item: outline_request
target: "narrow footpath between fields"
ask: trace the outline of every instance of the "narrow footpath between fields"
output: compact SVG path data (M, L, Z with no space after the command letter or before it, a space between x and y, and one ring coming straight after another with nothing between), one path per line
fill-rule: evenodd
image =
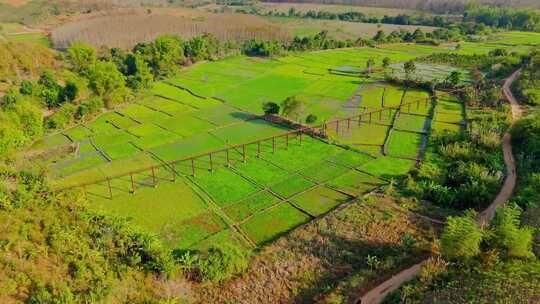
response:
M495 199L490 206L478 215L477 220L480 225L485 226L493 219L496 210L511 198L517 181L517 175L515 161L512 151L511 140L511 135L508 130L503 137L503 149L504 159L507 170L507 174L503 186ZM418 275L422 267L427 261L427 259L410 267L393 276L361 296L354 302L357 304L376 304L381 303L388 294L396 290L405 283ZM518 121L522 115L522 111L516 99L511 92L511 85L520 74L521 70L518 70L505 80L503 88L503 93L511 106L512 120L512 124Z

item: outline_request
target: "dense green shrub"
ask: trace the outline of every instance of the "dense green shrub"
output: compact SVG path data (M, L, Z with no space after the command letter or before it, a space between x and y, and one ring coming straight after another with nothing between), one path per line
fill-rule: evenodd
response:
M218 282L226 279L232 276L232 275L240 273L246 270L249 264L249 252L244 249L228 243L217 245L209 249L207 254L199 261L199 268L203 281L211 281Z
M93 97L81 103L77 109L76 116L79 119L83 119L99 112L105 105L102 99L97 97Z
M242 48L244 53L249 56L259 56L266 57L278 55L282 51L282 47L278 42L272 41L268 42L266 41L262 41L254 39L250 39L245 42Z
M283 116L294 119L298 120L305 110L306 106L306 101L303 99L296 96L292 96L287 98L282 102L281 107L281 111Z
M471 213L461 217L449 217L447 221L447 225L441 237L441 251L444 257L453 260L467 260L476 256L481 252L480 247L484 234L482 230L477 225L474 217L475 213Z
M45 183L42 174L1 170L0 176L4 177L8 176L17 180L17 184L8 188L0 186L0 222L10 224L0 226L0 243L8 245L0 247L0 256L10 259L0 259L0 267L3 271L0 280L0 298L8 302L43 303L89 303L93 302L114 303L155 303L164 297L160 277L165 278L173 275L176 271L169 254L164 250L154 237L138 230L126 220L90 211L84 207L84 199L77 193L52 194ZM117 297L122 294L125 287L129 285L129 296ZM13 246L6 244L18 244Z
M88 71L89 87L93 90L95 94L103 98L107 106L111 107L126 100L130 95L129 91L126 87L126 78L118 69L114 63L106 61L99 61L90 67Z
M11 150L22 148L27 143L31 141L35 138L43 134L43 120L41 110L35 101L31 97L12 92L4 96L4 102L1 103L0 110L0 156Z
M65 103L60 107L56 113L47 118L46 123L48 128L52 129L59 128L63 128L69 125L74 121L75 115L77 111L77 106L73 104L69 103Z
M496 215L491 225L494 232L493 239L492 238L493 245L505 250L508 256L512 258L533 258L532 245L533 238L532 231L528 228L522 228L520 222L521 210L516 206L507 206L509 207L500 208L496 211Z
M72 69L77 72L84 72L93 65L94 65L97 59L96 51L92 46L78 43L73 43L67 51L67 57L68 61L71 65Z
M431 201L439 206L462 209L479 208L488 205L498 191L502 180L503 161L500 151L500 135L496 132L491 133L484 130L483 132L463 133L458 132L437 134L432 135L432 145L435 153L430 153L417 169L413 170L410 177L405 181L404 191L415 196L420 199ZM473 134L483 134L489 133L488 137Z
M281 107L277 104L273 102L265 102L262 107L265 114L270 114L274 115L279 114L280 108Z
M312 124L316 122L318 118L317 116L313 114L309 114L306 118L306 120L305 120L307 124Z

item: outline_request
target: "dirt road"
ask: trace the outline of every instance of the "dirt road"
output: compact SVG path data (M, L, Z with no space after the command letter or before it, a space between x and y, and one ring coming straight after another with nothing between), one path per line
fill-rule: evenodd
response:
M515 160L512 153L511 136L508 130L503 137L503 149L504 159L507 170L507 175L504 183L498 195L489 207L478 215L477 220L480 225L487 225L493 219L496 209L504 204L512 196L516 183L517 178ZM418 275L422 267L428 260L425 260L402 271L363 295L355 302L363 304L376 304L381 303L388 294L396 290L406 282L412 279ZM520 119L522 114L521 108L512 93L510 88L513 82L520 74L520 69L504 81L503 92L511 106L512 120L513 124Z
M481 226L486 226L493 219L496 210L511 198L516 184L517 178L515 160L512 152L511 139L511 134L507 131L503 138L503 149L504 159L507 170L507 175L503 186L498 195L490 206L478 215L477 220ZM513 82L520 74L520 69L514 73L506 80L503 88L503 92L507 100L510 102L512 115L512 124L519 120L521 118L522 112L521 108L511 91L511 86Z

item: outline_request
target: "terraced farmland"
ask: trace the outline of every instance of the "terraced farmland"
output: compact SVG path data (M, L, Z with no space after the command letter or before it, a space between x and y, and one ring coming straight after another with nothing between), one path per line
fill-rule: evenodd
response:
M131 217L141 226L156 233L172 248L204 249L219 240L251 247L264 245L292 229L326 213L342 204L405 175L418 162L431 128L460 127L461 113L453 112L458 104L449 97L433 105L427 92L388 84L375 79L333 72L339 69L363 70L368 59L390 57L396 62L412 59L416 51L428 53L438 50L432 46L410 45L399 51L380 49L348 49L308 53L272 59L263 59L238 56L215 62L199 63L181 72L178 76L156 83L152 92L128 105L102 115L93 121L47 137L35 144L34 149L69 151L50 160L51 176L57 188L75 187L83 190L97 208ZM295 118L302 123L309 114L318 116L313 129L295 130L262 116L262 104L269 101L279 103L289 96L297 96L305 101L305 109Z

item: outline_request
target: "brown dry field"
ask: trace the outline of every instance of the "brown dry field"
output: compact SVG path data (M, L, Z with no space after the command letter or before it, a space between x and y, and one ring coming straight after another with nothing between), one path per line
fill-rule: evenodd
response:
M82 42L91 44L98 47L104 45L111 47L129 48L140 42L150 41L163 34L175 34L188 38L206 33L210 33L222 40L233 40L240 41L252 38L271 40L286 40L290 38L289 32L279 24L275 24L259 16L240 14L213 14L198 10L178 8L153 8L149 11L145 9L117 9L113 11L76 16L61 21L60 25L55 27L52 32L52 39L55 47L64 48L75 42Z

